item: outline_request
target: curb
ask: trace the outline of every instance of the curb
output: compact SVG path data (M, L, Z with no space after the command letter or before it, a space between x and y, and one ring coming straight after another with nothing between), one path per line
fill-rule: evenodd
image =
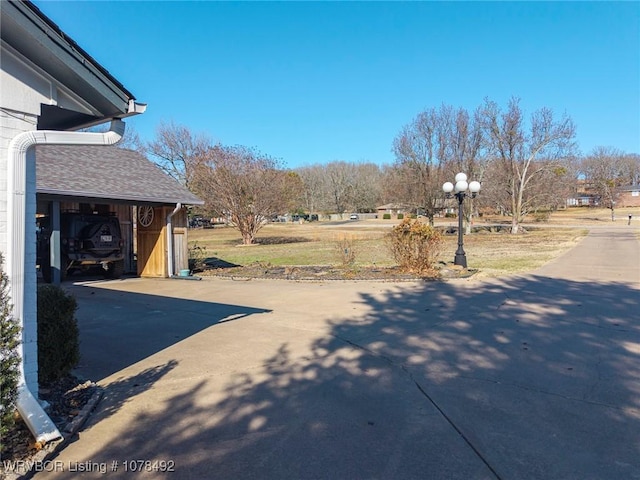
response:
M87 421L89 416L103 396L104 390L100 387L96 385L96 390L90 399L70 423L65 426L64 433L67 434L66 438L75 435ZM63 441L59 443L65 443L65 439Z

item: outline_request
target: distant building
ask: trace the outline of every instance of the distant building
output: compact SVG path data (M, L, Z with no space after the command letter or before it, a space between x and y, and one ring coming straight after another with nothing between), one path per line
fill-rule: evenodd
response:
M604 205L601 199L593 185L583 179L579 179L576 183L576 193L565 201L568 206L582 207L586 206L591 207L597 207L601 206L608 207L608 205ZM616 207L636 207L640 206L640 185L628 185L617 188L615 197Z
M376 208L378 218L383 218L383 214L389 214L393 218L397 218L399 214L405 214L411 211L408 206L400 204L389 203Z
M617 206L620 207L640 207L640 185L633 185L631 186L621 187L618 189Z

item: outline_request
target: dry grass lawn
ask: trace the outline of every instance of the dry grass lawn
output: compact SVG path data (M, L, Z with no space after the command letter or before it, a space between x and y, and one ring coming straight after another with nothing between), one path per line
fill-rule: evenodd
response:
M317 222L301 224L284 223L268 224L258 234L258 244L253 246L241 246L240 234L232 228L223 227L190 230L190 245L202 248L207 257L238 265L249 265L257 262L274 266L341 265L342 257L338 247L339 239L350 239L355 255L356 267L372 266L387 267L395 264L385 245L384 236L397 221L362 220L351 222ZM628 214L633 216L631 228L640 233L640 208L617 209L615 222L611 221L610 210L604 209L577 208L554 213L548 222L531 223L527 233L518 235L503 233L480 232L465 236L465 248L470 268L479 270L481 275L497 276L530 271L557 257L575 245L586 235L588 227L628 224ZM457 235L446 235L441 261L452 262L457 246ZM502 217L485 220L508 224L510 219ZM440 220L439 225L455 225L455 219ZM479 221L478 226L485 224Z
M488 276L497 276L515 273L521 273L533 270L556 258L574 246L587 234L588 230L581 228L536 228L523 235L512 235L508 233L481 233L465 236L465 246L469 267L478 269L481 274ZM452 241L451 246L451 256L453 256L457 247L457 241Z

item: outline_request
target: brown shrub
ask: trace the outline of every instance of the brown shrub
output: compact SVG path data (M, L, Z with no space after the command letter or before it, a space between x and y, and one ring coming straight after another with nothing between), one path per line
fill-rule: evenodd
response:
M345 268L353 266L355 262L357 253L357 249L355 247L355 240L353 236L344 235L336 239L335 244L336 252L340 261L341 265Z
M386 237L386 243L394 259L402 270L409 273L424 275L433 273L435 263L441 251L443 240L442 233L432 227L417 220L406 219L392 229Z

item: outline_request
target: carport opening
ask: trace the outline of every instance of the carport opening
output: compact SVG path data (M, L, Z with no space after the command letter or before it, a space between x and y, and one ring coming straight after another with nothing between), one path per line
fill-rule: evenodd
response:
M150 222L140 222L138 218L142 211L139 205L39 199L37 204L36 225L36 261L39 281L58 283L65 280L84 276L103 278L119 278L123 276L168 277L168 262L173 260L175 273L188 269L187 222L186 210L182 209L173 219L172 226L174 244L172 260L168 258L166 243L166 211L174 207L151 205L144 205L145 219Z

